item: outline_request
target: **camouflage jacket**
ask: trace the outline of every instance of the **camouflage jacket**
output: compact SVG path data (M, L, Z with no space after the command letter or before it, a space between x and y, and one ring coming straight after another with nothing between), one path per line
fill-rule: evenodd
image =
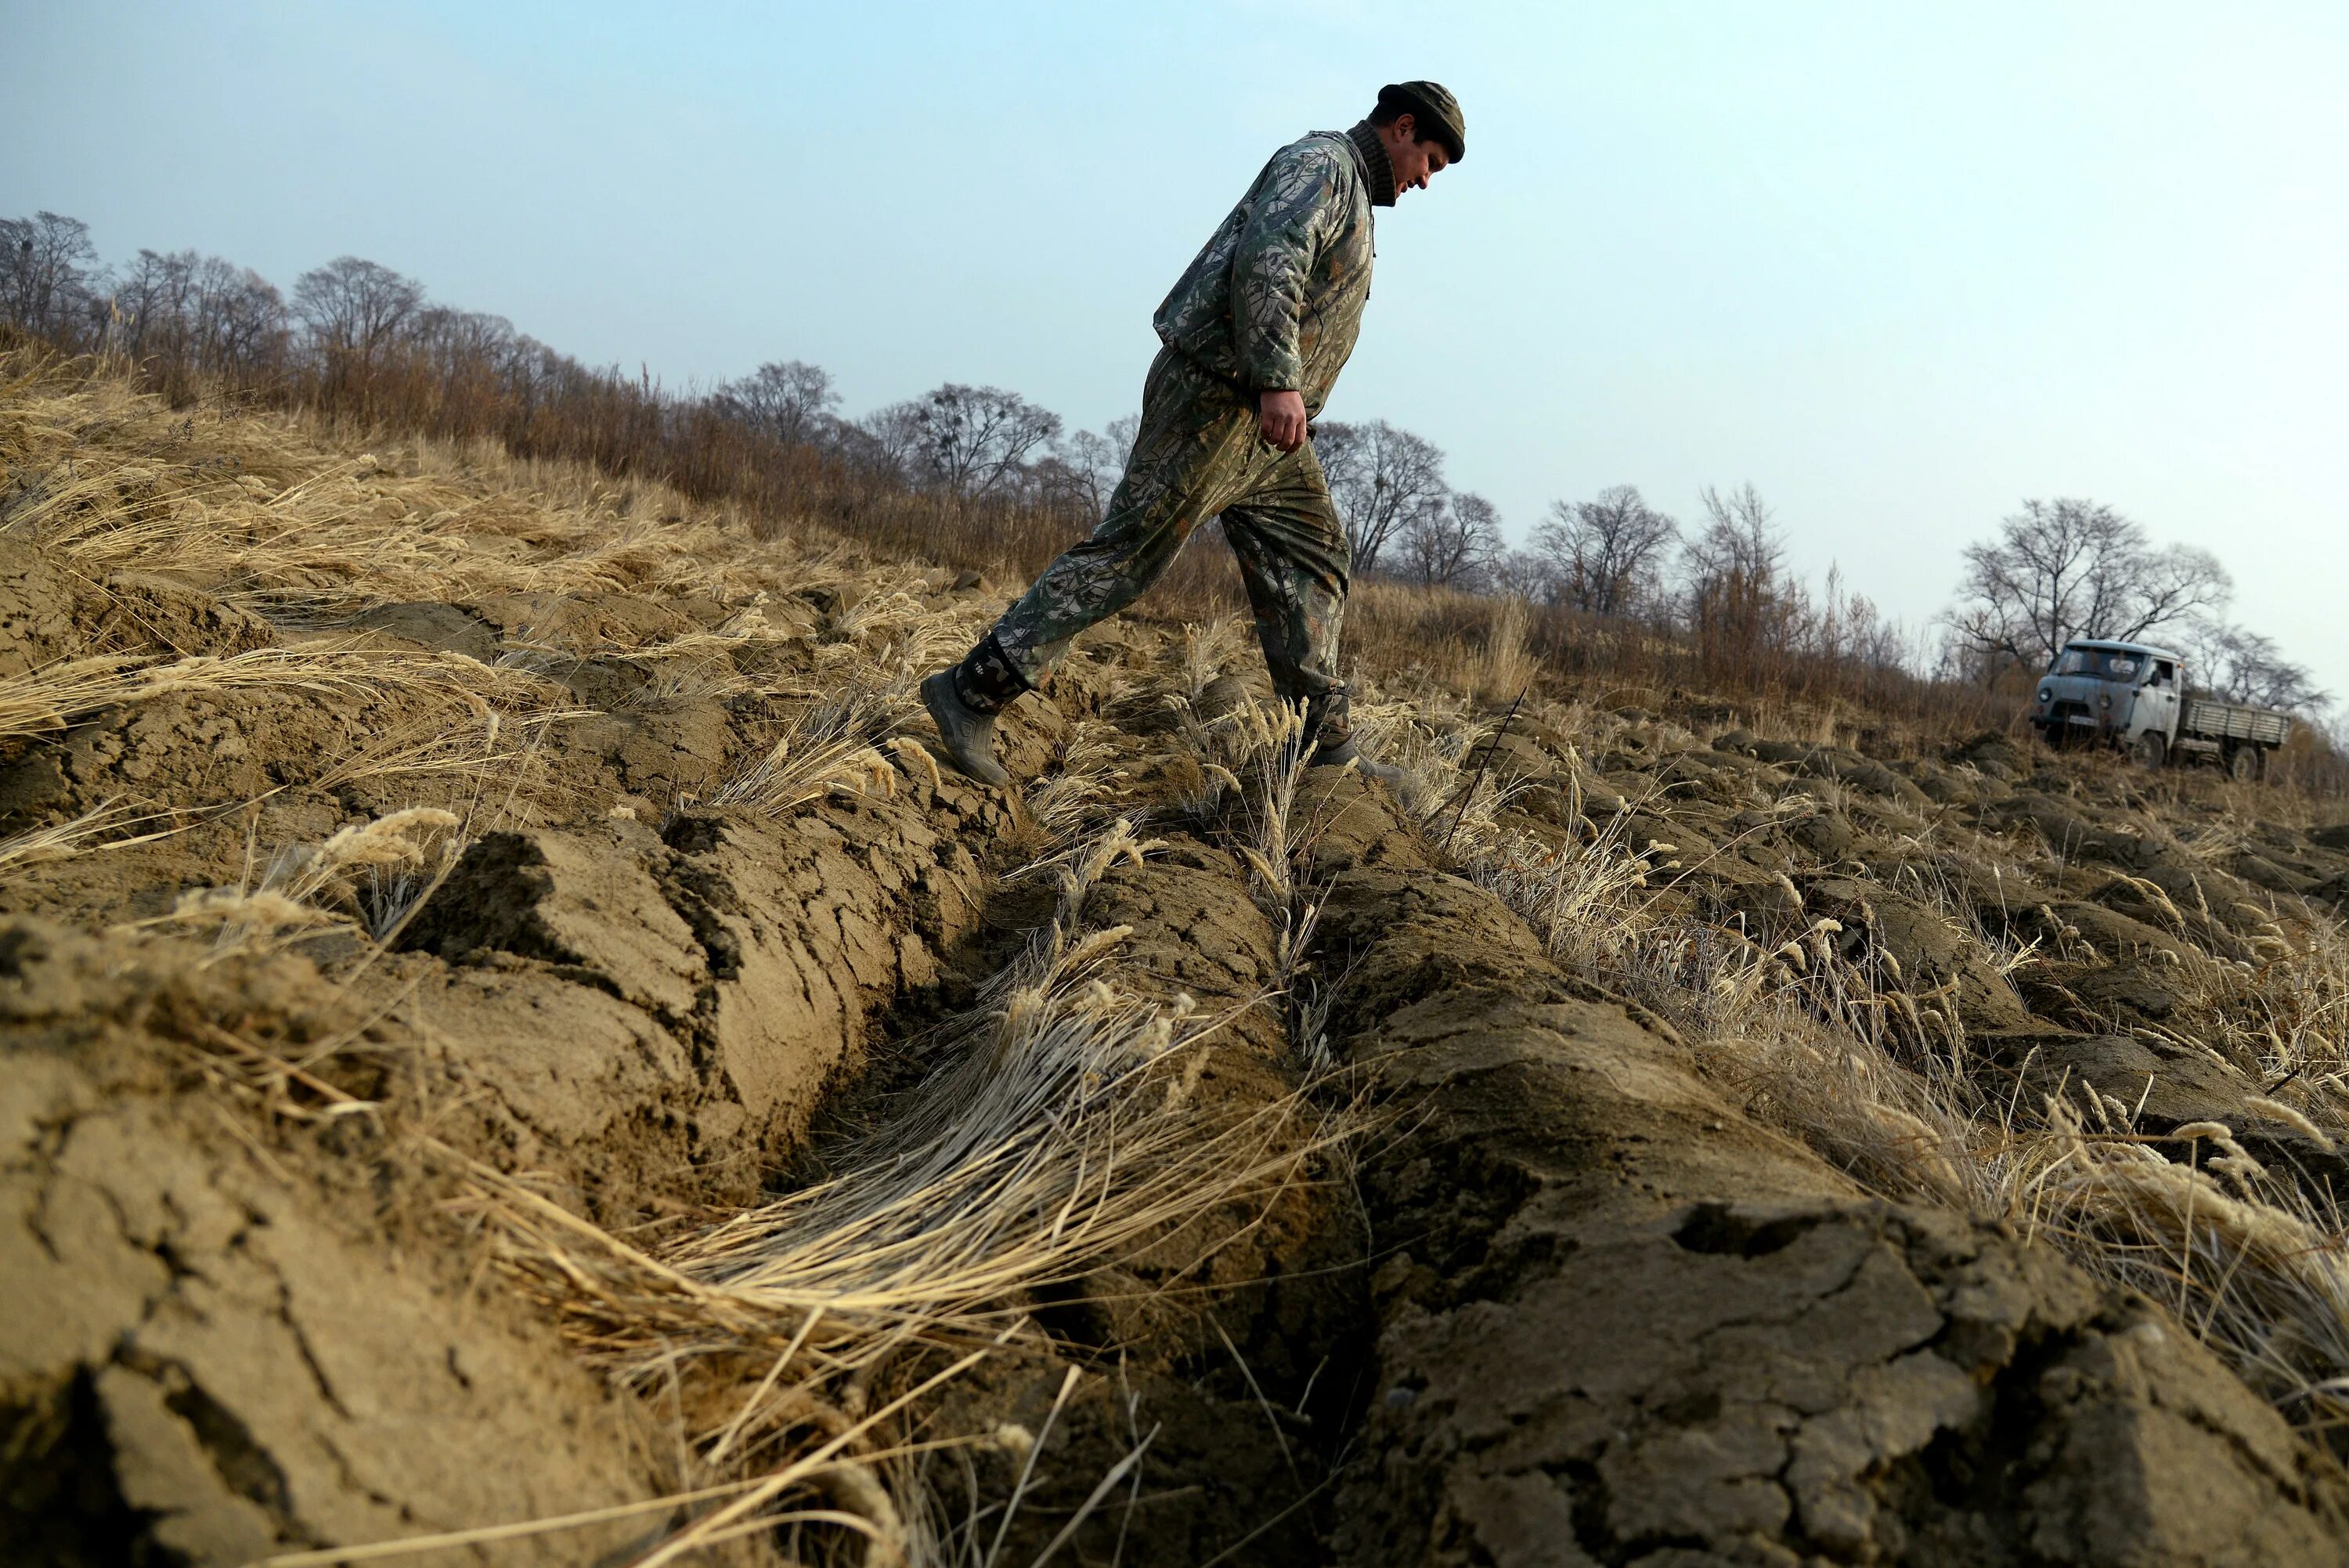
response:
M1392 172L1374 133L1363 125L1351 132L1316 132L1278 151L1160 305L1154 322L1160 339L1214 375L1247 391L1297 390L1310 415L1319 413L1354 346L1372 277L1373 206L1393 204Z

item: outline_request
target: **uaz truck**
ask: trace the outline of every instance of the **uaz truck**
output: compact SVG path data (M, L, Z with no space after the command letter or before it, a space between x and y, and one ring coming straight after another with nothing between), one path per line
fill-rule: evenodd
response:
M2039 683L2029 719L2051 746L2097 744L2118 746L2147 768L2204 758L2217 763L2240 782L2263 777L2268 755L2289 738L2292 719L2281 711L2225 702L2187 691L2185 660L2175 652L2134 643L2075 638L2065 645Z

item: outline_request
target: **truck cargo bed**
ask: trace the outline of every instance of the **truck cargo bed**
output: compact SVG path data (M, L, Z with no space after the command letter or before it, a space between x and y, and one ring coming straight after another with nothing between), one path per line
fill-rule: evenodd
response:
M2179 724L2179 733L2204 739L2249 741L2266 746L2281 746L2289 736L2290 717L2278 711L2232 704L2208 698L2188 697Z

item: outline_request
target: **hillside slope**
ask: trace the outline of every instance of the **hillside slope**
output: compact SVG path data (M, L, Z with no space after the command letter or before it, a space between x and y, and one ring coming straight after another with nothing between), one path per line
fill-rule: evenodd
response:
M1299 766L1239 627L1112 623L1009 723L1017 793L971 788L928 755L912 687L1000 608L996 585L492 452L336 445L281 420L171 412L111 382L21 378L0 402L0 1097L4 1547L10 1561L234 1563L401 1537L440 1542L428 1560L1024 1562L1052 1547L1099 1563L2337 1562L2349 1530L2337 1443L2349 1286L2333 1208L2349 1056L2349 830L2313 823L2289 796L2031 753L2001 737L1931 744L1677 695L1536 691L1514 712L1446 664L1361 671L1364 723L1413 773L1402 793Z

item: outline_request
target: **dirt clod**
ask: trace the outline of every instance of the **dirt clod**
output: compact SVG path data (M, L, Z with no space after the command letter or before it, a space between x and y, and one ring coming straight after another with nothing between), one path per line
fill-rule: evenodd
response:
M1619 1008L1579 999L1481 891L1441 879L1418 856L1417 838L1367 794L1345 802L1321 862L1334 879L1325 932L1356 972L1407 978L1344 1009L1347 1050L1416 1109L1403 1145L1363 1174L1375 1233L1395 1256L1381 1272L1377 1387L1407 1394L1371 1406L1364 1468L1349 1483L1339 1544L1350 1563L1626 1563L1671 1548L1735 1561L1854 1560L1946 1563L2331 1560L2349 1498L2274 1415L2188 1339L2044 1252L1958 1217L1868 1200L1806 1152L1752 1124ZM2195 1475L2190 1493L2158 1478Z

